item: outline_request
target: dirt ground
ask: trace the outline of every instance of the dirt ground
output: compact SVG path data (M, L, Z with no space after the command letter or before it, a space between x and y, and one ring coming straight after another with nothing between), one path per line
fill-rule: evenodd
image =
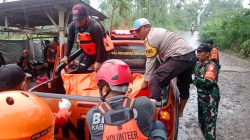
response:
M219 110L217 124L217 131L216 129L217 136L217 140L250 140L250 77L250 62L243 60L231 55L220 52L220 61L222 66L220 71L218 85L219 83L221 99L219 106ZM202 140L203 138L199 126L198 128L197 103L197 94L196 89L194 85L192 85L190 91L190 97L184 112L184 116L180 119L178 140ZM195 35L190 37L190 33L183 33L184 38L188 41L195 47L200 43L196 41L197 37Z

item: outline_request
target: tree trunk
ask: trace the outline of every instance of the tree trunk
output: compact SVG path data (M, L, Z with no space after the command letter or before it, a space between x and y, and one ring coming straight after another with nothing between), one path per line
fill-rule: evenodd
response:
M111 34L113 26L113 20L115 8L112 8L112 10L110 22L110 28L109 33Z

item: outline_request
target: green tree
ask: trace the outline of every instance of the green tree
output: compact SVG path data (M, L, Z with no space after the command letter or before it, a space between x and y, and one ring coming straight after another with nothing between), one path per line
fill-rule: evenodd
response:
M205 21L211 16L216 13L220 11L232 9L238 8L242 8L242 0L209 0L207 5L205 7L204 11L201 16L201 21Z
M207 21L202 24L199 36L200 40L203 41L207 40L209 38L214 38L216 46L221 49L228 49L233 51L238 52L243 56L245 57L249 57L250 53L250 22L250 10L241 8L237 8L239 9L233 9L216 12L215 14L210 17L208 21Z
M106 23L109 27L111 31L113 28L123 28L125 29L131 27L133 21L138 18L145 17L149 19L153 26L166 28L172 30L189 30L192 23L200 24L199 20L200 21L205 21L215 13L218 11L226 9L232 9L237 7L241 7L241 0L191 0L188 1L184 0L126 0L128 1L122 0L103 0L100 6L101 11L110 17L109 19L109 23Z
M100 6L100 8L109 7L110 7L111 11L109 14L110 25L109 28L111 32L113 28L113 22L115 14L115 13L117 10L120 16L125 16L125 14L130 8L130 7L132 0L106 0L105 2L104 0ZM102 10L107 10L107 8L106 8Z

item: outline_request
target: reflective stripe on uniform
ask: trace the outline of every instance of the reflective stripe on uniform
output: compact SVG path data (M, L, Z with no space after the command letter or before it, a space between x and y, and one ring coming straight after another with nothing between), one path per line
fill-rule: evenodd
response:
M85 32L83 33L79 33L78 35L78 39L80 43L80 46L84 52L88 55L95 55L96 53L96 45L93 41L92 37L91 37L90 33Z

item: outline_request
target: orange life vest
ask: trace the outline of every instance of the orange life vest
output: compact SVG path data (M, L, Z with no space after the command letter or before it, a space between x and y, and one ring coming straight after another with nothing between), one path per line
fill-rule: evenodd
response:
M55 62L56 54L56 49L55 49L51 47L49 47L47 51L47 61L50 62L54 63Z
M79 39L81 49L88 55L95 55L96 53L96 45L93 40L90 34L90 33L85 32L83 33L78 33L78 41Z
M216 48L212 48L212 50L210 52L210 59L214 61L219 62L219 58L218 49Z
M130 99L131 98L125 98L123 102L123 108L114 110L111 107L108 102L104 101L106 102L101 103L98 107L104 118L104 119L103 140L121 140L119 139L128 140L148 140L148 138L142 134L140 130L134 117L133 108L134 102L134 98Z
M52 48L56 50L57 50L60 45L58 42L54 42L52 45Z
M53 79L55 76L55 71L60 62L60 55L61 51L60 53L60 47L59 43L54 43L56 44L52 46L56 47L57 53L56 51L56 56L55 60L54 67L52 75ZM64 44L62 44L62 53L63 55L66 47L66 45Z

